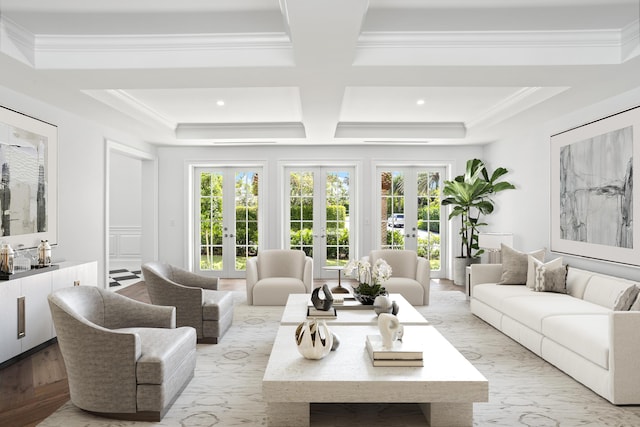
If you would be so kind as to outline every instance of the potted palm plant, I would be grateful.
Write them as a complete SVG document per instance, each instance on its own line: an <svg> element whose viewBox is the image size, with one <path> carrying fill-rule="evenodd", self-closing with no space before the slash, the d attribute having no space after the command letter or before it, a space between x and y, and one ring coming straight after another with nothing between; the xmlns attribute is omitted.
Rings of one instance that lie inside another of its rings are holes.
<svg viewBox="0 0 640 427"><path fill-rule="evenodd" d="M510 189L515 189L514 185L505 181L500 181L503 176L508 173L507 169L500 167L490 174L482 160L476 159L467 160L465 173L454 178L454 180L444 182L443 191L444 198L440 204L445 205L451 205L453 209L449 215L449 219L460 217L460 229L459 233L461 240L460 255L454 259L454 283L458 285L464 285L465 268L472 263L479 262L479 256L484 252L478 245L478 238L479 228L488 224L481 222L481 216L491 214L494 210L494 202L491 197L498 192Z"/></svg>

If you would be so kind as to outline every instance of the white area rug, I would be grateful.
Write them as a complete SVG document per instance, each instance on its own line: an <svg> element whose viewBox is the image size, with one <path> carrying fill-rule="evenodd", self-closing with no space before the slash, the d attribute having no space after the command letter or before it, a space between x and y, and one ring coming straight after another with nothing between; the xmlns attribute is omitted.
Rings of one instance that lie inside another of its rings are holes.
<svg viewBox="0 0 640 427"><path fill-rule="evenodd" d="M489 379L490 402L474 404L474 424L478 426L528 426L532 427L565 426L607 427L640 426L640 406L616 407L471 314L464 294L456 291L432 291L430 306L419 308L422 314ZM96 417L81 411L68 402L40 425L45 427L168 426L194 427L217 426L266 426L265 405L262 400L261 382L283 307L248 307L243 293L235 292L236 304L233 325L218 345L198 345L198 357L195 376L160 423L127 422ZM416 405L325 405L312 405L312 427L372 426L399 427L424 426L425 420Z"/></svg>

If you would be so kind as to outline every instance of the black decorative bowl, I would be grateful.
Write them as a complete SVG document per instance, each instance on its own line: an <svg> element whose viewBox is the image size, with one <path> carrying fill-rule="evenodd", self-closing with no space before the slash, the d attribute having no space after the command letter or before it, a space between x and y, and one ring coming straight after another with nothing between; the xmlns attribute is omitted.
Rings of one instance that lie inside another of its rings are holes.
<svg viewBox="0 0 640 427"><path fill-rule="evenodd" d="M362 304L365 305L373 305L375 300L377 296L384 295L386 295L386 293L380 293L376 295L369 295L361 294L355 291L353 293L354 298Z"/></svg>

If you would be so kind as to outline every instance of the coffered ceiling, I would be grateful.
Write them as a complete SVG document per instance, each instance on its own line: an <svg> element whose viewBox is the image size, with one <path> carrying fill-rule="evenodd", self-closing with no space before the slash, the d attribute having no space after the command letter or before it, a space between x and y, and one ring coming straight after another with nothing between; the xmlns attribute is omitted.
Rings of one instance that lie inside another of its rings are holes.
<svg viewBox="0 0 640 427"><path fill-rule="evenodd" d="M640 0L180 0L111 0L103 3L80 0L0 0L0 84L101 123L125 130L151 143L185 145L252 143L295 144L485 144L506 135L640 85Z"/></svg>

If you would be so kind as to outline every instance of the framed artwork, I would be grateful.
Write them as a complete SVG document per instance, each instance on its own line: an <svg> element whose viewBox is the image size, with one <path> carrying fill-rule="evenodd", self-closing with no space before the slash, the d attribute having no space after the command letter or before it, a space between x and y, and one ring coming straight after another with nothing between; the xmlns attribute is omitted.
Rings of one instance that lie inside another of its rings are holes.
<svg viewBox="0 0 640 427"><path fill-rule="evenodd" d="M57 127L15 111L0 106L0 242L8 243L15 249L36 248L41 240L48 240L51 245L57 244Z"/></svg>
<svg viewBox="0 0 640 427"><path fill-rule="evenodd" d="M551 251L633 265L640 265L640 231L634 226L640 214L640 198L634 185L633 169L637 170L639 156L633 156L640 152L640 106L552 136L551 143Z"/></svg>

